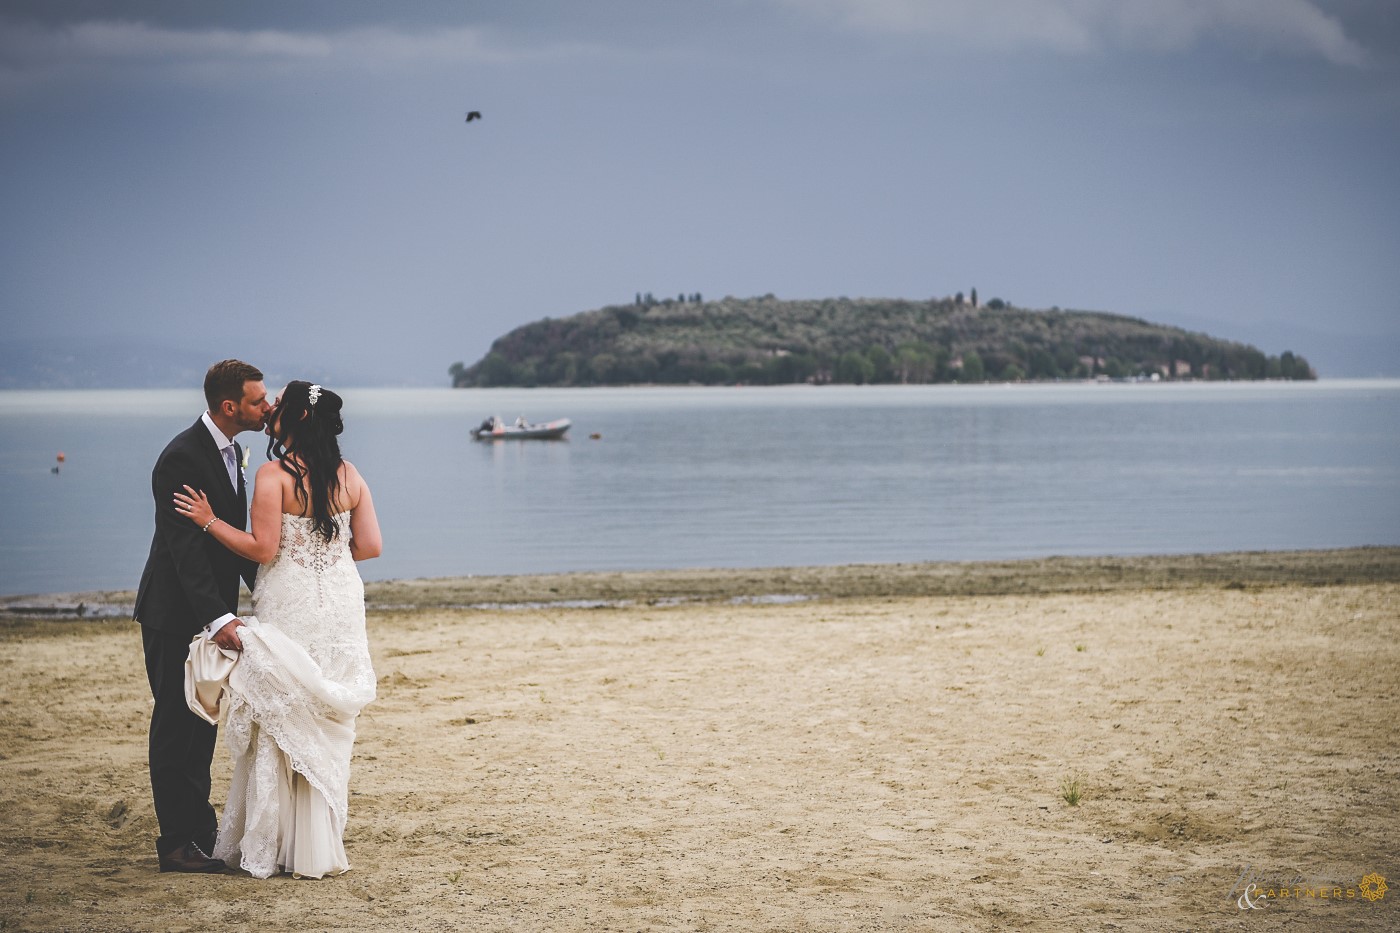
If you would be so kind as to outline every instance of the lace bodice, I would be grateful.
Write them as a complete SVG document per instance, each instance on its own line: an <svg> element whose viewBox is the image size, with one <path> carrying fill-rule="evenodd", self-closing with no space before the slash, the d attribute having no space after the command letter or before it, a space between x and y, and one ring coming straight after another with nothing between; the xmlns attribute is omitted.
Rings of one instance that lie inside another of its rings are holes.
<svg viewBox="0 0 1400 933"><path fill-rule="evenodd" d="M339 681L348 676L358 681L361 676L373 677L368 670L367 647L364 625L363 586L349 549L349 510L336 516L341 532L327 542L314 532L312 518L283 513L280 545L272 560L260 567L253 595L253 613L264 621L272 622L304 646L331 679ZM364 672L352 669L363 660Z"/></svg>
<svg viewBox="0 0 1400 933"><path fill-rule="evenodd" d="M351 559L349 548L349 520L352 512L347 511L336 514L334 518L340 530L339 534L328 542L315 533L312 518L283 512L279 550L269 567L284 559L321 574L343 559Z"/></svg>

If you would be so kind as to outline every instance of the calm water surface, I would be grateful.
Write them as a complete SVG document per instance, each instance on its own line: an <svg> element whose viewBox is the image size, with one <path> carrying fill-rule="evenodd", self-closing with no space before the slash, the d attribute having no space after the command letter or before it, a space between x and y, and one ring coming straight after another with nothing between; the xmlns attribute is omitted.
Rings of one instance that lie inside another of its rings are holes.
<svg viewBox="0 0 1400 933"><path fill-rule="evenodd" d="M1341 381L1310 384L1089 385L481 390L347 389L343 449L371 482L386 540L385 557L360 565L367 579L634 568L724 567L1011 558L1065 554L1142 554L1400 544L1400 381ZM153 525L149 470L163 445L204 410L199 391L0 392L0 594L135 588ZM490 413L575 420L567 442L472 442L467 430ZM250 476L264 457L262 438L244 434L253 451ZM49 472L60 449L68 459L57 476Z"/></svg>

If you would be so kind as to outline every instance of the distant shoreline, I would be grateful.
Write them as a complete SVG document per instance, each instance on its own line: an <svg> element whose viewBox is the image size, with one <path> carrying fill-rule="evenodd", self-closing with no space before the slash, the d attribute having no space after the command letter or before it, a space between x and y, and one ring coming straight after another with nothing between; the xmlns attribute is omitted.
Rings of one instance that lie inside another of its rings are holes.
<svg viewBox="0 0 1400 933"><path fill-rule="evenodd" d="M1373 384L1390 385L1400 383L1400 374L1359 376L1320 376L1311 380L1258 379L1226 379L1218 380L1183 378L1157 380L1139 379L1098 380L1092 379L1025 379L1013 382L994 379L962 383L892 383L861 385L834 383L744 384L718 385L663 383L656 382L579 386L528 386L458 387L437 383L420 385L347 383L337 386L337 390L353 393L370 391L419 392L425 391L499 393L515 392L606 391L647 389L688 390L832 390L975 389L979 387L1108 386L1259 386L1268 385L1306 387ZM168 392L186 392L192 397L200 396L198 380L187 385L109 386L95 385L71 386L45 385L22 385L0 386L0 396L43 393Z"/></svg>
<svg viewBox="0 0 1400 933"><path fill-rule="evenodd" d="M1372 546L1341 549L1134 556L1051 557L1002 561L927 562L794 567L612 571L406 579L366 582L366 599L369 612L441 609L585 608L713 602L781 602L817 599L1031 595L1109 592L1142 589L1258 589L1289 585L1320 586L1400 582L1400 546ZM122 590L0 596L0 621L130 619L135 591Z"/></svg>
<svg viewBox="0 0 1400 933"><path fill-rule="evenodd" d="M864 386L843 383L723 384L641 382L579 386L520 386L456 387L439 381L419 383L359 383L351 381L333 383L338 391L379 391L468 390L481 392L667 388L672 389L784 389L796 387L815 388L904 388L927 387L972 388L979 386L1110 385L1249 385L1288 384L1389 383L1400 382L1400 374L1343 375L1320 374L1312 380L1175 378L1158 380L1126 378L1103 380L1066 378L1058 379L1023 379L1014 381L987 379L977 382L921 383L884 383ZM140 392L185 391L196 397L200 392L200 378L193 378L187 382L148 385L52 384L20 384L0 385L0 395L25 393ZM269 381L281 385L285 378L280 376Z"/></svg>

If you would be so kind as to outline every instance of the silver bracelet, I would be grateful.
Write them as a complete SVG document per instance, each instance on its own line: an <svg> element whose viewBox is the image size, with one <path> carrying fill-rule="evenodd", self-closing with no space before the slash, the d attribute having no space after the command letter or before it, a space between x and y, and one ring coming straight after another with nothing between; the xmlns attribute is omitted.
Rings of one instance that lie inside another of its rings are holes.
<svg viewBox="0 0 1400 933"><path fill-rule="evenodd" d="M202 529L203 532L207 533L209 529L215 522L220 521L220 520L217 516L210 519L210 521L205 524Z"/></svg>

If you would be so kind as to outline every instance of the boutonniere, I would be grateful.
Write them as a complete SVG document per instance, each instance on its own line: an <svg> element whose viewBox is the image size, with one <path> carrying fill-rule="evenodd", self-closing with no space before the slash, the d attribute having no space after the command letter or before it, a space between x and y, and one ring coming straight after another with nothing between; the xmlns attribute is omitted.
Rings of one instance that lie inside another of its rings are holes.
<svg viewBox="0 0 1400 933"><path fill-rule="evenodd" d="M240 470L246 474L246 470L249 464L250 448L245 447L242 454L242 458L240 466Z"/></svg>

